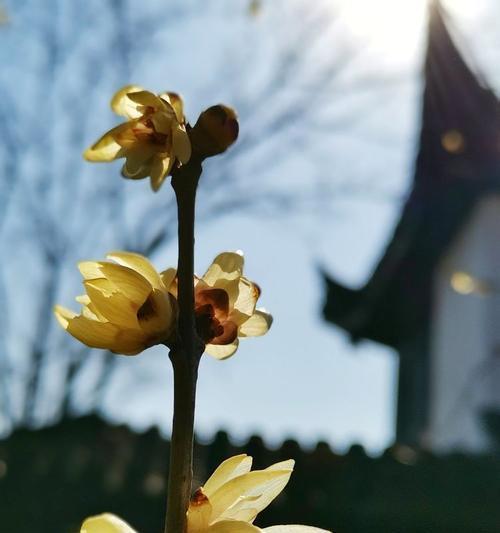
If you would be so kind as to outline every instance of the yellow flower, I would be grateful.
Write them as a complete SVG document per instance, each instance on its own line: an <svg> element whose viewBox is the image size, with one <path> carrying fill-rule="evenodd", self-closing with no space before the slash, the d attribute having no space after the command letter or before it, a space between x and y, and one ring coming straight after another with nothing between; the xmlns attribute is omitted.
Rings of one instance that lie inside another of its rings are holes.
<svg viewBox="0 0 500 533"><path fill-rule="evenodd" d="M99 162L106 162L125 157L126 161L122 169L123 176L132 179L140 179L150 176L152 189L156 192L176 164L185 164L191 158L191 144L186 130L182 99L175 93L164 93L156 95L137 86L130 85L122 88L112 97L111 104L113 111L119 115L126 117L128 121L108 131L94 144L84 152L84 156L88 161Z"/></svg>
<svg viewBox="0 0 500 533"><path fill-rule="evenodd" d="M116 263L87 261L79 262L79 269L84 279L86 294L75 298L83 307L80 315L60 306L55 306L54 312L62 327L81 342L91 347L106 349L116 353L134 355L153 345L167 342L174 331L176 323L176 303L165 287L164 280L170 284L165 274L162 278L147 259L141 255L128 252L111 252L107 257Z"/></svg>
<svg viewBox="0 0 500 533"><path fill-rule="evenodd" d="M258 513L267 507L285 487L293 470L293 459L277 463L263 470L251 470L252 458L243 454L228 459L219 466L202 488L197 490L191 499L187 515L188 519L187 533L330 533L324 530L312 527L299 525L282 525L260 529L252 524ZM136 533L131 527L116 516L109 514L104 514L87 519L82 526L81 533Z"/></svg>
<svg viewBox="0 0 500 533"><path fill-rule="evenodd" d="M202 278L195 277L195 309L197 329L199 335L206 345L206 352L218 359L225 359L234 354L238 347L239 338L264 335L269 329L272 323L272 316L263 309L256 309L256 302L260 295L260 290L257 284L250 281L242 275L244 263L242 252L225 252L218 255ZM171 280L169 290L177 298L177 283L174 269L170 269L161 274L165 285Z"/></svg>

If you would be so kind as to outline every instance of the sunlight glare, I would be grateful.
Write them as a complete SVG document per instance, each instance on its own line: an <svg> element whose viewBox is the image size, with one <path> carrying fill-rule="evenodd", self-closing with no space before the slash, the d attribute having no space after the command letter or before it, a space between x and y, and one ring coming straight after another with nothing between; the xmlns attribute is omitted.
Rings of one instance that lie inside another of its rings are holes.
<svg viewBox="0 0 500 533"><path fill-rule="evenodd" d="M423 0L351 0L341 2L340 13L342 18L356 37L367 40L371 45L382 48L389 48L397 54L406 53L414 49L421 33L425 16L427 2Z"/></svg>

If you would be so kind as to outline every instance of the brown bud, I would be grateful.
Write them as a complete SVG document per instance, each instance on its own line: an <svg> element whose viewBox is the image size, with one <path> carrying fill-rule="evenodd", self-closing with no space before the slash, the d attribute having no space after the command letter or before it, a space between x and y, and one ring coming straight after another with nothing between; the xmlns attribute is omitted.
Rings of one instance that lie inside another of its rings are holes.
<svg viewBox="0 0 500 533"><path fill-rule="evenodd" d="M204 158L223 153L229 146L235 142L238 136L239 126L236 114L232 108L220 104L211 107L204 111L199 117L195 125L189 132L191 142L193 151L197 153Z"/></svg>

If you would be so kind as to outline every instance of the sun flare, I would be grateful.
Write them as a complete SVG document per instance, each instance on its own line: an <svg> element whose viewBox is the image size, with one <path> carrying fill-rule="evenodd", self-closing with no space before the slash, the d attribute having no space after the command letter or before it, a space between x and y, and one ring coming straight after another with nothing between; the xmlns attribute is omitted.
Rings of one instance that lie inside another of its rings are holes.
<svg viewBox="0 0 500 533"><path fill-rule="evenodd" d="M433 0L339 0L338 4L339 10L339 15L354 37L375 47L385 50L390 50L393 55L405 55L416 48L422 37L425 25L428 6ZM444 8L455 14L465 8L467 4L466 0L441 1Z"/></svg>

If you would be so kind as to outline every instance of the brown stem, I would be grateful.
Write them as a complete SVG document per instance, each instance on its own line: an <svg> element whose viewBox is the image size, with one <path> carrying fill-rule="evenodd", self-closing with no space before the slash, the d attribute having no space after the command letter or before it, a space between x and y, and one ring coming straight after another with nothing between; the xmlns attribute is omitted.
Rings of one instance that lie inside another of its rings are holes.
<svg viewBox="0 0 500 533"><path fill-rule="evenodd" d="M194 238L195 200L198 181L202 170L200 161L192 158L189 163L175 172L171 182L177 198L179 250L178 265L178 303L179 309L177 341L170 353L174 375L174 409L171 445L165 533L187 533L187 511L191 492L192 476L196 384L199 361L204 348L196 332L194 306Z"/></svg>

